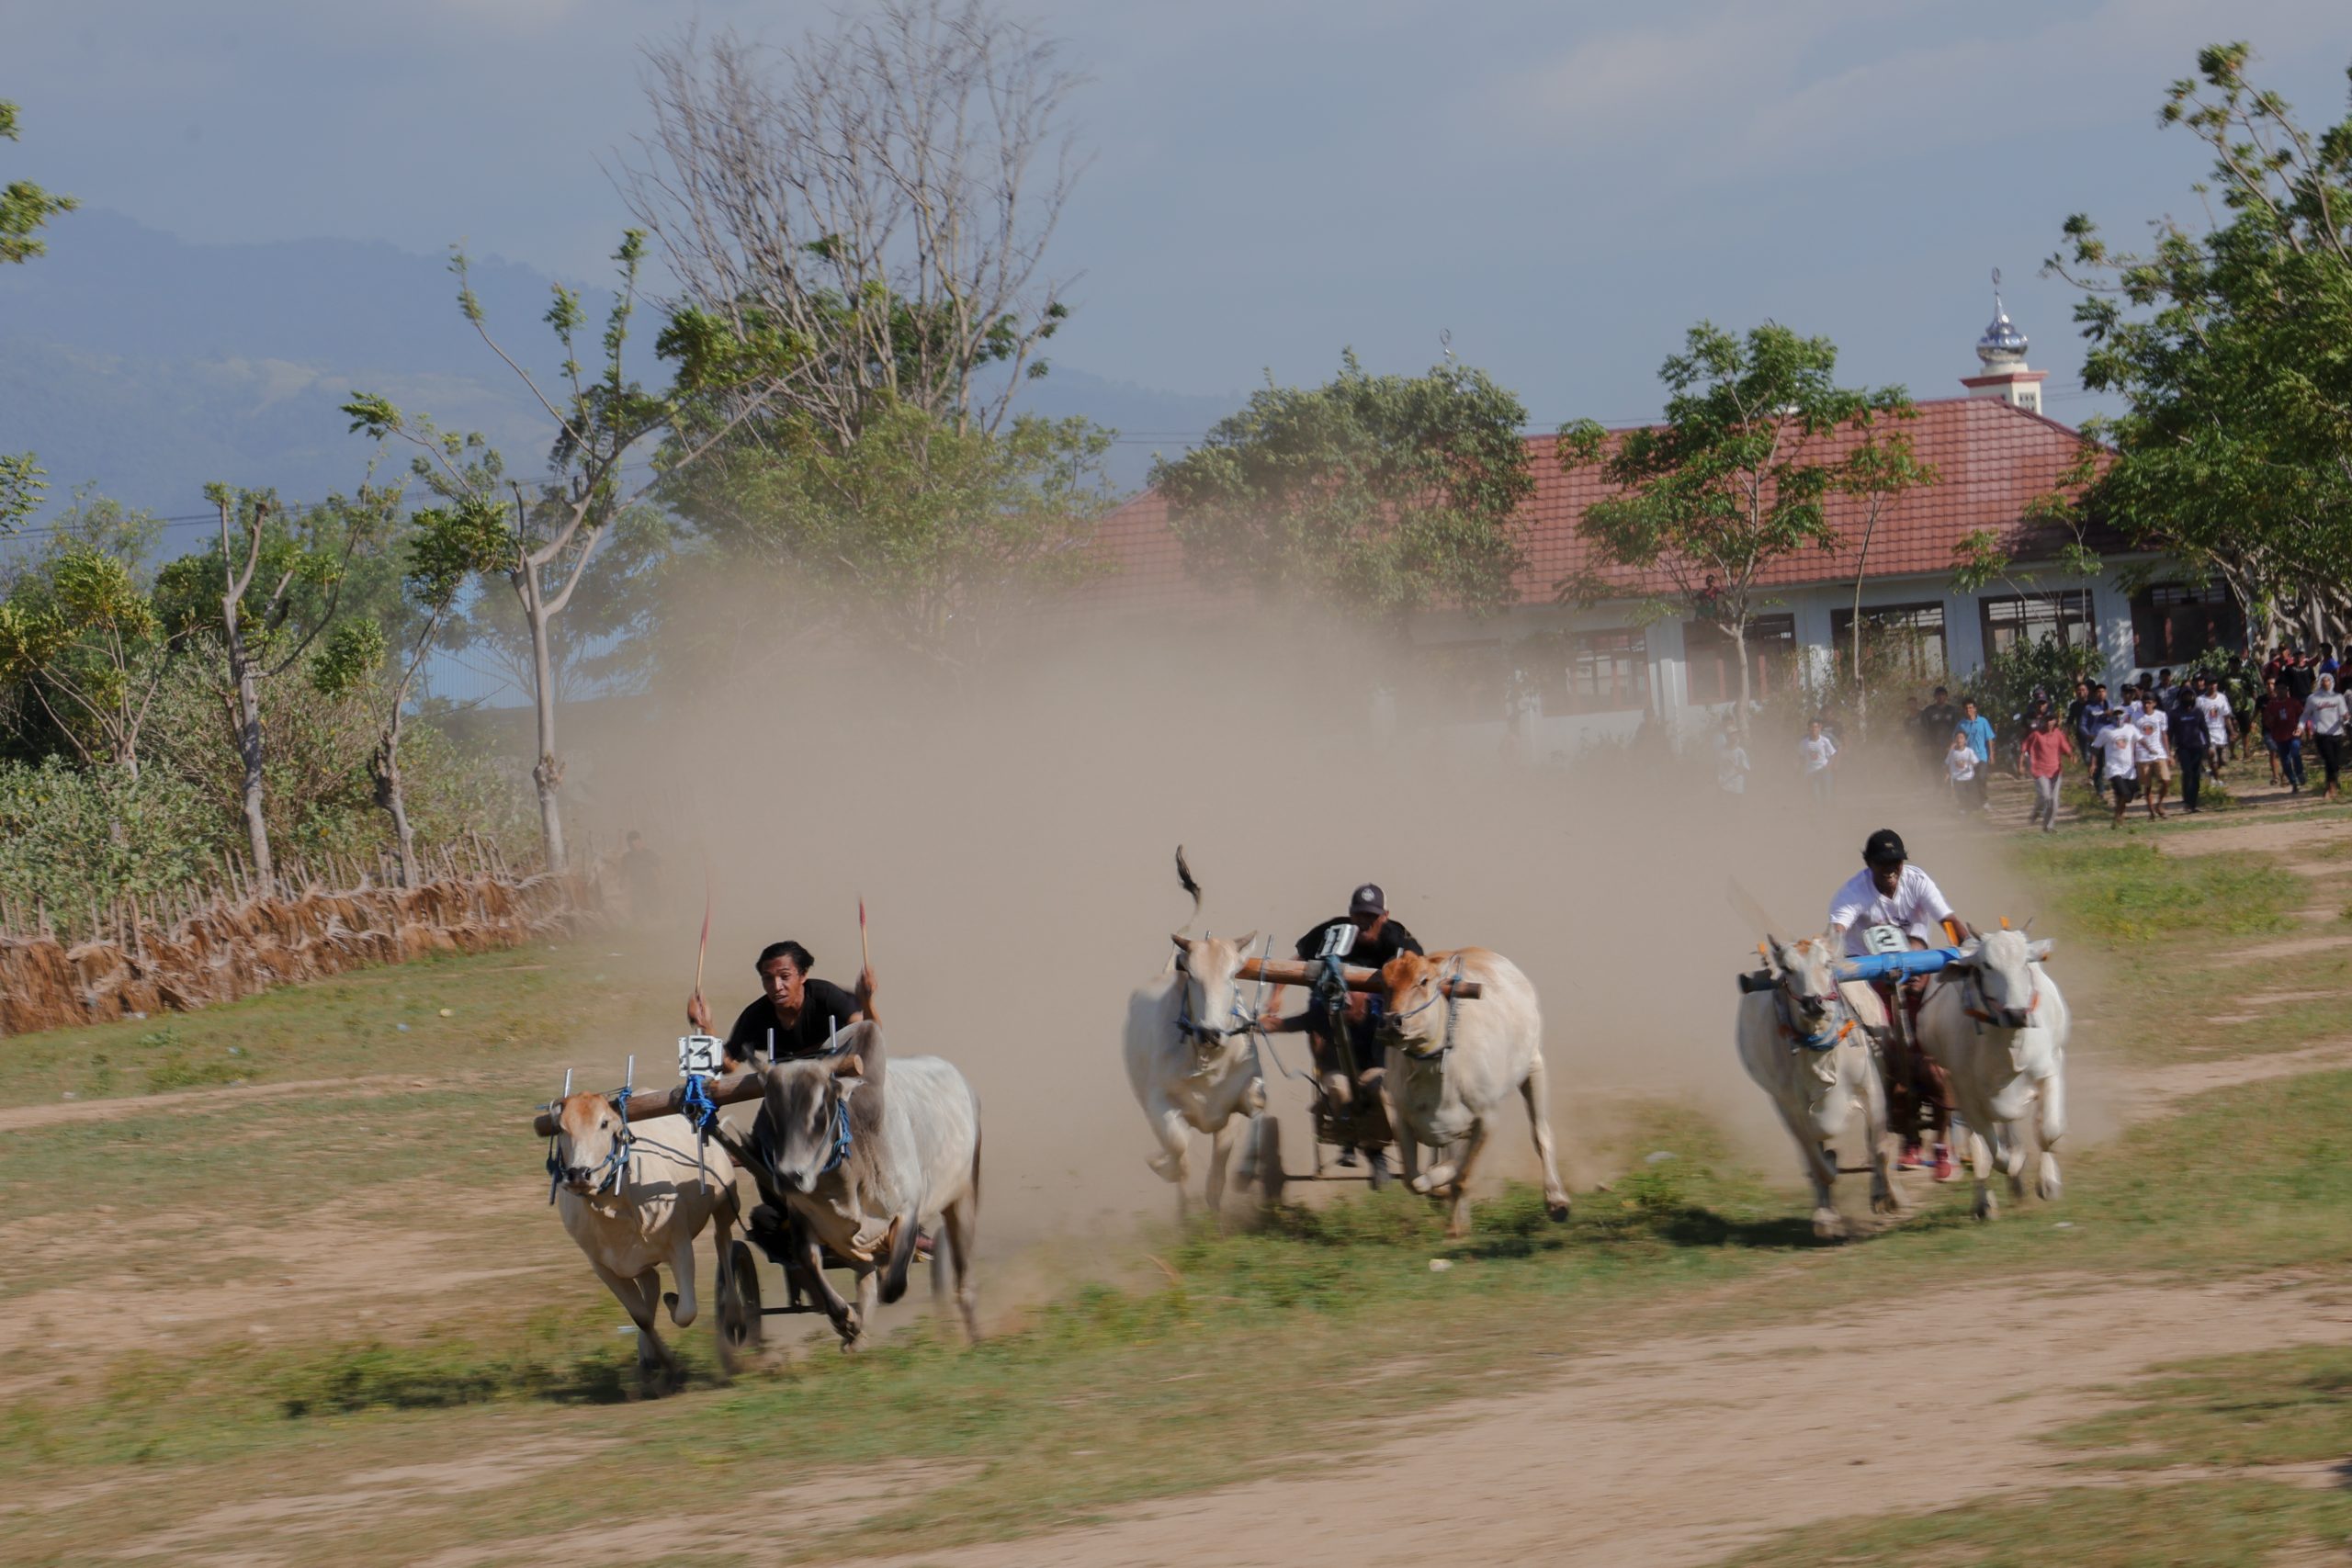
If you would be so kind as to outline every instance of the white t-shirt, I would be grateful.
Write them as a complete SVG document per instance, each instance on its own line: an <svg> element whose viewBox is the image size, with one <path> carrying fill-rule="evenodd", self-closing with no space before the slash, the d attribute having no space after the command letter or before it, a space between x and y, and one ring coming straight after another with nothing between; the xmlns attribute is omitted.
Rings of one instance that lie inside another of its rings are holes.
<svg viewBox="0 0 2352 1568"><path fill-rule="evenodd" d="M2161 709L2151 705L2136 709L2133 721L2140 735L2138 759L2143 762L2161 761L2168 759L2167 720Z"/></svg>
<svg viewBox="0 0 2352 1568"><path fill-rule="evenodd" d="M1736 795L1744 794L1746 778L1751 768L1750 761L1742 746L1724 736L1718 735L1714 741L1719 786L1724 792Z"/></svg>
<svg viewBox="0 0 2352 1568"><path fill-rule="evenodd" d="M2227 697L2218 694L2198 696L2195 700L2197 711L2204 716L2211 744L2216 748L2227 743L2230 705Z"/></svg>
<svg viewBox="0 0 2352 1568"><path fill-rule="evenodd" d="M2344 693L2316 690L2305 702L2304 719L2315 735L2332 737L2344 733L2346 725L2347 701Z"/></svg>
<svg viewBox="0 0 2352 1568"><path fill-rule="evenodd" d="M1809 736L1799 740L1798 747L1805 775L1809 776L1826 769L1838 750L1833 740L1826 733L1817 738Z"/></svg>
<svg viewBox="0 0 2352 1568"><path fill-rule="evenodd" d="M2117 722L2101 728L2091 743L2104 753L2104 774L2108 779L2132 778L2135 774L2141 733L2136 726L2123 722Z"/></svg>
<svg viewBox="0 0 2352 1568"><path fill-rule="evenodd" d="M1972 748L1961 747L1946 751L1945 760L1948 775L1953 783L1972 781L1980 761Z"/></svg>
<svg viewBox="0 0 2352 1568"><path fill-rule="evenodd" d="M1933 945L1943 945L1945 938L1937 924L1953 912L1933 880L1916 865L1905 864L1893 896L1881 895L1868 866L1859 872L1834 894L1829 903L1828 924L1845 929L1845 950L1849 956L1864 956L1863 933L1870 926L1894 925Z"/></svg>

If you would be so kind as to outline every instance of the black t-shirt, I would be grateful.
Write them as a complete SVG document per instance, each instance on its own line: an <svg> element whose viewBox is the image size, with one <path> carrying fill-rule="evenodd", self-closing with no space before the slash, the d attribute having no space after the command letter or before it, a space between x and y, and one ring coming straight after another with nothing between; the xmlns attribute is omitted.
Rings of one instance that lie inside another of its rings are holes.
<svg viewBox="0 0 2352 1568"><path fill-rule="evenodd" d="M802 1004L795 1028L787 1032L778 1028L774 1006L763 994L743 1009L725 1039L724 1052L729 1061L748 1061L753 1053L767 1053L771 1030L775 1031L775 1060L801 1059L820 1055L829 1049L835 1027L846 1029L860 1010L854 997L829 982L811 976L804 982Z"/></svg>
<svg viewBox="0 0 2352 1568"><path fill-rule="evenodd" d="M1939 750L1949 747L1951 738L1961 722L1960 710L1950 704L1931 704L1919 714L1920 735L1919 741L1922 746Z"/></svg>
<svg viewBox="0 0 2352 1568"><path fill-rule="evenodd" d="M2290 691L2298 700L2308 700L2315 687L2316 667L2308 662L2280 670L2278 678L2280 686Z"/></svg>
<svg viewBox="0 0 2352 1568"><path fill-rule="evenodd" d="M1390 917L1374 935L1358 934L1352 950L1342 962L1351 966L1380 968L1399 953L1421 953L1424 950L1416 938L1397 920ZM1298 940L1295 950L1300 959L1312 962L1320 958L1327 932L1335 927L1351 924L1347 917L1339 917L1317 925Z"/></svg>

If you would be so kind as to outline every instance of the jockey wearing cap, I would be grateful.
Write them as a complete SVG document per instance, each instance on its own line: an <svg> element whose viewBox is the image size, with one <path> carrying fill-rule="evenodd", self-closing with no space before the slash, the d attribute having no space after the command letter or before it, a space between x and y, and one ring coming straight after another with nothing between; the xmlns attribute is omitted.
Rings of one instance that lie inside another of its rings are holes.
<svg viewBox="0 0 2352 1568"><path fill-rule="evenodd" d="M1830 935L1850 958L1867 955L1866 933L1874 927L1893 927L1903 931L1913 948L1920 950L1969 939L1976 933L1954 910L1928 874L1909 863L1904 842L1894 830L1883 829L1871 834L1862 850L1864 866L1832 895L1827 914ZM1922 1164L1918 1133L1923 1111L1934 1133L1933 1159L1936 1180L1950 1181L1957 1175L1948 1138L1954 1100L1948 1075L1917 1046L1917 1018L1927 978L1921 974L1903 984L1899 999L1891 979L1872 982L1885 1001L1890 1023L1887 1079L1891 1124L1905 1139L1903 1165L1911 1169Z"/></svg>
<svg viewBox="0 0 2352 1568"><path fill-rule="evenodd" d="M1338 1164L1354 1167L1360 1147L1374 1172L1385 1172L1385 1148L1393 1137L1383 1094L1385 1053L1377 1037L1378 1018L1376 999L1367 993L1347 991L1327 979L1315 985L1315 1007L1285 1019L1279 1010L1284 987L1277 987L1269 999L1259 1027L1267 1033L1308 1032L1319 1082L1336 1106L1353 1109L1352 1140L1342 1144ZM1400 953L1422 953L1420 942L1386 911L1383 888L1369 882L1354 889L1347 914L1321 922L1300 938L1294 948L1299 959L1312 964L1330 956L1351 967L1381 968Z"/></svg>

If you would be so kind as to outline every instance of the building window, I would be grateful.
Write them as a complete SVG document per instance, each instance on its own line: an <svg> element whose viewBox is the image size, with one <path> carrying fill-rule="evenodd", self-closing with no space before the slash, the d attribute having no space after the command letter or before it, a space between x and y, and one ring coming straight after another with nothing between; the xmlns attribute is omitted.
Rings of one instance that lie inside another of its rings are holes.
<svg viewBox="0 0 2352 1568"><path fill-rule="evenodd" d="M1915 679L1939 679L1948 671L1943 605L1938 603L1863 606L1861 610L1865 659L1882 658L1894 670ZM1854 616L1850 607L1832 612L1833 654L1842 668L1850 661Z"/></svg>
<svg viewBox="0 0 2352 1568"><path fill-rule="evenodd" d="M2211 649L2244 652L2247 644L2243 612L2222 586L2194 587L2162 583L2143 590L2131 601L2134 666L2153 671L2166 666L2178 667Z"/></svg>
<svg viewBox="0 0 2352 1568"><path fill-rule="evenodd" d="M1984 651L1987 660L2019 645L2037 646L2054 635L2068 647L2092 647L2096 638L2088 589L2064 591L2052 594L1983 598L1979 603Z"/></svg>
<svg viewBox="0 0 2352 1568"><path fill-rule="evenodd" d="M1566 633L1558 638L1558 653L1543 666L1540 687L1544 712L1547 716L1646 709L1648 703L1648 665L1645 634L1638 629Z"/></svg>
<svg viewBox="0 0 2352 1568"><path fill-rule="evenodd" d="M1689 701L1696 705L1736 701L1740 691L1734 640L1713 621L1697 620L1684 624L1684 639ZM1750 695L1757 700L1766 700L1793 682L1796 647L1795 624L1793 615L1755 616L1748 626L1746 637L1750 676Z"/></svg>

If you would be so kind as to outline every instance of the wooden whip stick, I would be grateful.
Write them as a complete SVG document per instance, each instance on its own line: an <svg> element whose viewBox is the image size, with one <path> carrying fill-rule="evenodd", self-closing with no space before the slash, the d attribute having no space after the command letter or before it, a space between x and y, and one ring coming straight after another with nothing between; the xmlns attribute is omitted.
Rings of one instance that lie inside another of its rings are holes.
<svg viewBox="0 0 2352 1568"><path fill-rule="evenodd" d="M690 1024L700 1032L709 1033L708 1012L701 992L712 913L712 886L708 867L706 863L706 908L699 939L695 983L688 1009Z"/></svg>

